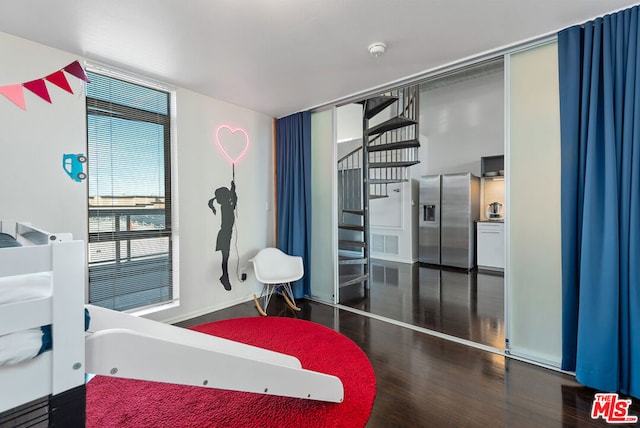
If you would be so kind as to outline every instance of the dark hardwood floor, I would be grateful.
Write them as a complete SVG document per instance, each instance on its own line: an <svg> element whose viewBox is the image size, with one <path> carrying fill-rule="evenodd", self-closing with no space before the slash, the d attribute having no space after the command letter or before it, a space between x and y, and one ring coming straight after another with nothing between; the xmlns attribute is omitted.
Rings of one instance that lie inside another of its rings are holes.
<svg viewBox="0 0 640 428"><path fill-rule="evenodd" d="M504 277L501 273L480 272L476 270L466 272L421 266L417 263L409 264L377 260L372 260L370 272L370 290L366 296L360 283L340 289L340 304L394 320L406 323L502 350L504 346Z"/></svg>
<svg viewBox="0 0 640 428"><path fill-rule="evenodd" d="M297 313L287 307L281 297L272 300L268 309L269 316L297 317L333 328L353 340L368 356L376 373L377 393L367 427L567 427L608 426L602 419L592 421L590 414L594 391L578 384L572 376L532 365L496 354L323 304L304 300L298 302L303 311ZM259 316L251 301L177 324L186 327L218 320L238 317ZM640 403L634 400L630 414L640 415Z"/></svg>

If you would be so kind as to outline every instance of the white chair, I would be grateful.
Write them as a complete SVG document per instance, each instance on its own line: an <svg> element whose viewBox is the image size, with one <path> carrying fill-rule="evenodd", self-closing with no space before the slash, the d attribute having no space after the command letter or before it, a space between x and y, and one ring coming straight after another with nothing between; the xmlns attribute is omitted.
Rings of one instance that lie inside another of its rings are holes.
<svg viewBox="0 0 640 428"><path fill-rule="evenodd" d="M264 284L259 298L254 294L254 299L257 310L262 316L267 316L267 308L272 295L279 287L283 288L282 294L287 304L293 309L297 311L302 310L296 306L290 283L298 280L302 278L304 274L303 262L301 257L289 255L276 248L269 247L260 250L256 256L248 261L253 263L255 275L257 280ZM264 307L261 307L259 299L264 300Z"/></svg>

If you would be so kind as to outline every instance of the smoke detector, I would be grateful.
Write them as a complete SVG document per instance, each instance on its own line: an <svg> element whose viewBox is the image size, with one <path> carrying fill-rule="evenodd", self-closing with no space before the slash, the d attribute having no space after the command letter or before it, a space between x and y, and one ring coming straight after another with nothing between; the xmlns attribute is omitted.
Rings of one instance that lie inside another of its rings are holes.
<svg viewBox="0 0 640 428"><path fill-rule="evenodd" d="M369 51L372 56L377 57L383 55L386 50L386 44L382 42L375 42L371 44L370 44L368 48Z"/></svg>

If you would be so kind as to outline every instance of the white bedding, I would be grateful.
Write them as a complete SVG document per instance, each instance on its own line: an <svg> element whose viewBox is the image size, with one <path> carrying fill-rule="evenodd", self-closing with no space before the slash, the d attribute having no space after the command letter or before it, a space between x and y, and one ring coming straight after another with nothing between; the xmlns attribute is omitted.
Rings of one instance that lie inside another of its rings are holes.
<svg viewBox="0 0 640 428"><path fill-rule="evenodd" d="M12 276L0 278L0 305L46 297L51 296L51 273L47 272L33 274Z"/></svg>
<svg viewBox="0 0 640 428"><path fill-rule="evenodd" d="M51 296L51 274L47 272L34 274L23 275L0 278L0 305L46 297ZM37 356L42 346L42 338L43 334L41 328L35 328L27 330L4 335L0 335L0 366L19 363Z"/></svg>
<svg viewBox="0 0 640 428"><path fill-rule="evenodd" d="M0 336L0 366L6 365L15 364L28 360L37 356L42 346L42 338L43 334L41 328L36 328Z"/></svg>

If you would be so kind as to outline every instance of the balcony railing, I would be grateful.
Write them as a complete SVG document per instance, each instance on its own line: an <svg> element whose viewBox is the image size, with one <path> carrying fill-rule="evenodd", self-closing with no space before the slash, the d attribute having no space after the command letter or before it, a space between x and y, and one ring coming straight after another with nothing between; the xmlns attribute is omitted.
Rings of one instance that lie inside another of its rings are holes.
<svg viewBox="0 0 640 428"><path fill-rule="evenodd" d="M91 303L114 309L123 310L172 300L171 257L171 231L165 220L167 213L164 208L134 207L108 207L93 207L89 209L89 280L90 284L89 297Z"/></svg>

